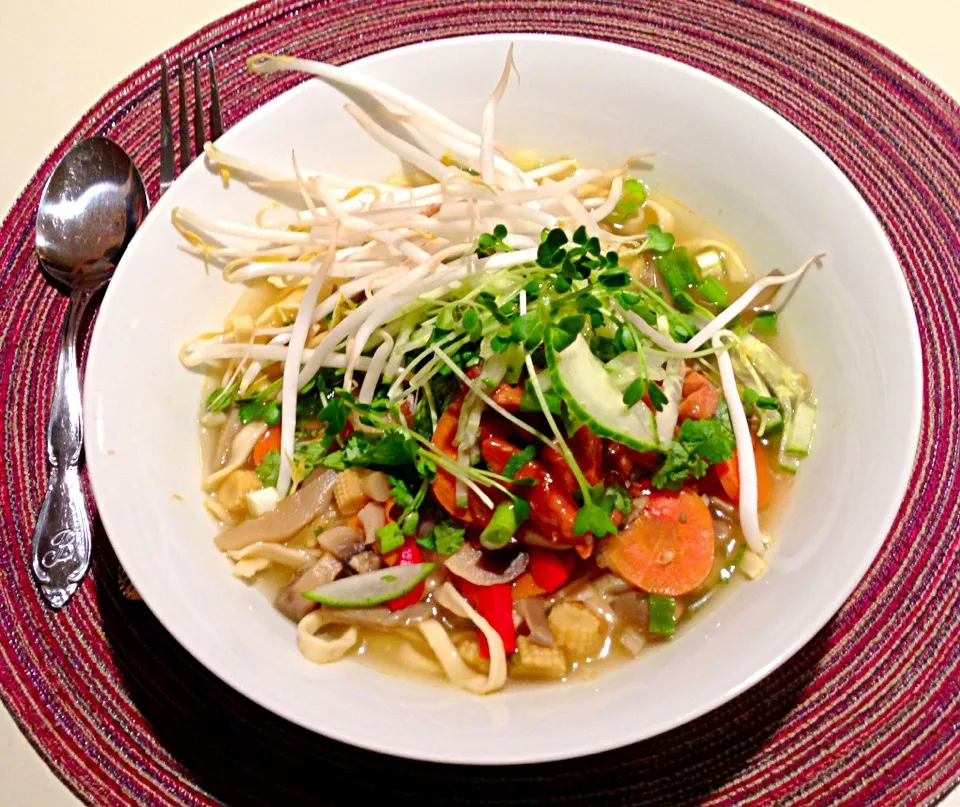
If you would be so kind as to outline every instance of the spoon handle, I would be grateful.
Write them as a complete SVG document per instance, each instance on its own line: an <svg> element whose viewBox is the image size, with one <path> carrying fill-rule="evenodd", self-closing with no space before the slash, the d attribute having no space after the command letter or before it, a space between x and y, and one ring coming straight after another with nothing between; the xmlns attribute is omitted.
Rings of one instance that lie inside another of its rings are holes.
<svg viewBox="0 0 960 807"><path fill-rule="evenodd" d="M66 321L63 328L57 370L57 377L47 429L47 457L50 468L45 499L41 508L32 543L32 566L42 594L53 609L61 609L77 589L87 572L91 555L91 526L79 472L82 449L82 408L76 343L81 319L90 297L88 292L77 292L71 297Z"/></svg>

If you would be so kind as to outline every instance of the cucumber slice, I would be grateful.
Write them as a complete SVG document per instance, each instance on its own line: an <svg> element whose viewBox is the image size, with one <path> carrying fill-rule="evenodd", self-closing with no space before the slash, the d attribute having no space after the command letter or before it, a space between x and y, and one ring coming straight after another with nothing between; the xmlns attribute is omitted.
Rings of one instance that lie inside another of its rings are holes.
<svg viewBox="0 0 960 807"><path fill-rule="evenodd" d="M559 353L551 347L550 339L546 340L548 364L552 385L561 395L574 415L598 435L607 437L641 451L660 450L653 413L642 401L629 408L623 403L622 396L605 367L591 352L587 343L581 335L575 341Z"/></svg>
<svg viewBox="0 0 960 807"><path fill-rule="evenodd" d="M303 597L328 606L342 608L361 608L375 606L402 596L410 592L436 568L437 563L419 563L385 568L370 572L336 580L303 593Z"/></svg>
<svg viewBox="0 0 960 807"><path fill-rule="evenodd" d="M619 391L624 392L640 374L638 353L632 351L619 354L604 365L607 372L611 375L611 379ZM644 354L643 360L646 367L646 377L652 381L663 381L666 376L662 359L653 358Z"/></svg>

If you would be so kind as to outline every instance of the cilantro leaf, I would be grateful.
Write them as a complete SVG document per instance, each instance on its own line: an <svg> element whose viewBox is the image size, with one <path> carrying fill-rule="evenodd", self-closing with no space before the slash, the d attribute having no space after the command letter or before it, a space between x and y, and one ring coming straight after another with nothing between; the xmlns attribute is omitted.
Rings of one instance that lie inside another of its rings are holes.
<svg viewBox="0 0 960 807"><path fill-rule="evenodd" d="M414 496L407 485L403 480L393 476L387 476L392 486L390 492L393 497L396 504L402 510L406 510L412 508L414 503Z"/></svg>
<svg viewBox="0 0 960 807"><path fill-rule="evenodd" d="M436 551L444 555L451 555L456 553L463 545L465 538L465 529L457 527L452 524L446 523L442 523L435 526L430 535Z"/></svg>
<svg viewBox="0 0 960 807"><path fill-rule="evenodd" d="M342 450L330 453L323 458L322 465L339 470L352 466L364 467L413 465L417 462L419 453L416 442L397 431L392 431L378 437L357 433L351 434Z"/></svg>
<svg viewBox="0 0 960 807"><path fill-rule="evenodd" d="M535 458L536 454L536 449L533 445L528 447L511 456L505 465L502 471L502 475L507 478L513 479L522 467Z"/></svg>
<svg viewBox="0 0 960 807"><path fill-rule="evenodd" d="M610 517L609 513L602 507L590 501L586 501L578 511L575 520L573 531L575 535L583 535L590 532L596 537L601 537L608 534L615 534L617 529Z"/></svg>
<svg viewBox="0 0 960 807"><path fill-rule="evenodd" d="M348 413L347 407L340 398L332 397L325 407L318 413L317 418L320 422L326 424L325 433L332 437L339 434L343 430L347 423Z"/></svg>
<svg viewBox="0 0 960 807"><path fill-rule="evenodd" d="M436 551L436 543L433 530L427 536L420 536L415 539L415 543L422 548L429 551Z"/></svg>
<svg viewBox="0 0 960 807"><path fill-rule="evenodd" d="M604 494L603 505L605 509L609 507L611 513L615 508L625 516L629 514L633 506L632 500L627 490L618 485L612 485L606 489Z"/></svg>
<svg viewBox="0 0 960 807"><path fill-rule="evenodd" d="M423 453L420 453L415 463L415 468L418 474L427 481L431 481L436 477L437 471L437 467L435 462Z"/></svg>
<svg viewBox="0 0 960 807"><path fill-rule="evenodd" d="M280 454L279 449L272 449L266 453L261 461L256 468L256 472L265 487L275 487L277 483L279 474Z"/></svg>
<svg viewBox="0 0 960 807"><path fill-rule="evenodd" d="M711 465L728 460L732 456L735 445L735 439L725 402L721 401L714 417L706 420L684 420L676 437L670 444L663 463L651 480L654 487L678 490L689 477L700 478L704 476Z"/></svg>

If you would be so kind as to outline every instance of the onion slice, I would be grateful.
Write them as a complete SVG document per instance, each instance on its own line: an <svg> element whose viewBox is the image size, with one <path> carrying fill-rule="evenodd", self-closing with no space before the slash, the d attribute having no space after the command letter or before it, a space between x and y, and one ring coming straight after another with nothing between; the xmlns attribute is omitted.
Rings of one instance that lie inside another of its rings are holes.
<svg viewBox="0 0 960 807"><path fill-rule="evenodd" d="M491 586L511 582L523 574L527 567L529 560L529 555L525 552L520 552L503 573L499 574L480 568L480 562L482 558L482 552L466 542L460 550L445 561L445 565L451 572L473 584L483 586Z"/></svg>

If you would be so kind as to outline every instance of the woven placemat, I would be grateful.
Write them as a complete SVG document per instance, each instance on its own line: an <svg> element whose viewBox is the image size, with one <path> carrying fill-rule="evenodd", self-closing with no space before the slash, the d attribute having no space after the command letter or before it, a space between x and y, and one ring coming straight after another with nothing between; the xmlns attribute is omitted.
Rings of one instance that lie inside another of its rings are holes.
<svg viewBox="0 0 960 807"><path fill-rule="evenodd" d="M293 75L265 80L244 72L245 54L279 50L340 63L400 45L452 35L500 31L551 32L595 37L664 54L723 78L772 107L810 136L849 176L879 217L904 268L920 323L925 371L925 407L918 463L897 522L870 572L838 615L795 658L742 696L691 724L635 746L575 761L518 768L461 768L409 762L367 753L318 737L275 717L224 686L182 650L141 603L125 598L117 584L119 570L101 529L96 536L93 572L65 612L53 614L39 603L28 568L29 540L43 494L45 422L65 301L41 279L32 250L34 215L45 176L74 140L98 133L115 138L134 156L155 199L158 187L159 60L153 61L102 98L45 162L4 222L0 238L0 383L5 424L0 472L0 695L30 741L66 785L88 803L99 805L471 804L660 805L919 805L935 803L960 777L960 505L957 500L960 251L958 107L924 77L872 41L793 3L725 0L645 0L641 2L409 2L405 0L340 0L285 3L264 0L206 28L167 55L216 53L227 126L298 80Z"/></svg>

